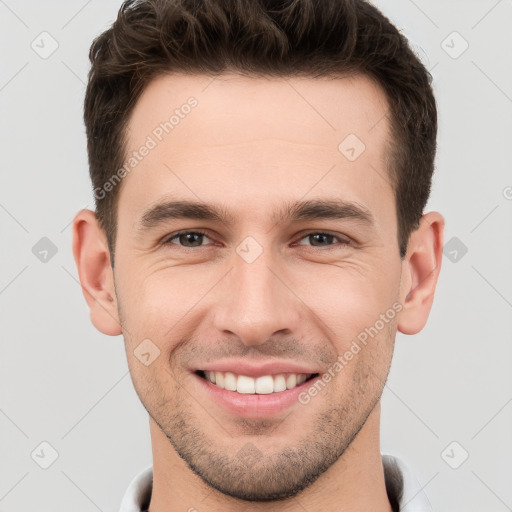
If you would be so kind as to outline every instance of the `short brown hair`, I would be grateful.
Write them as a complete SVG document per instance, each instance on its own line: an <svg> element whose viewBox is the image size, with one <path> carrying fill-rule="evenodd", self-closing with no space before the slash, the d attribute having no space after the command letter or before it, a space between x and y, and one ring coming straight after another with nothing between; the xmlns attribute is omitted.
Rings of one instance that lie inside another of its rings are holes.
<svg viewBox="0 0 512 512"><path fill-rule="evenodd" d="M100 225L106 234L113 260L115 242L117 201L120 187L114 187L106 194L102 187L125 161L125 133L128 120L135 104L148 83L157 76L175 71L216 75L229 70L251 75L319 77L361 73L376 81L386 94L390 108L389 119L391 131L388 154L388 174L395 193L400 257L404 257L411 232L417 228L430 192L436 150L437 110L431 85L432 77L409 46L407 40L377 8L364 0L129 0L124 2L113 25L94 40L89 55L92 65L89 73L84 108L90 175L95 192L96 210Z"/></svg>

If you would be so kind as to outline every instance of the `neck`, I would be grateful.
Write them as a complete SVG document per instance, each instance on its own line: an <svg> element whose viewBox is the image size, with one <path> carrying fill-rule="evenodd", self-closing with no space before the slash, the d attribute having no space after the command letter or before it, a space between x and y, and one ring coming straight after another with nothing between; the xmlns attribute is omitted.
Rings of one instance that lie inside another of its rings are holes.
<svg viewBox="0 0 512 512"><path fill-rule="evenodd" d="M224 495L211 487L192 471L178 455L165 435L150 417L150 427L153 455L153 487L149 512L173 512L177 511L200 512L237 512L242 509L246 512L293 512L305 510L309 512L339 512L343 511L360 512L392 512L386 491L380 448L380 404L379 402L351 444L340 458L312 484L295 497L277 501L261 502L248 502Z"/></svg>

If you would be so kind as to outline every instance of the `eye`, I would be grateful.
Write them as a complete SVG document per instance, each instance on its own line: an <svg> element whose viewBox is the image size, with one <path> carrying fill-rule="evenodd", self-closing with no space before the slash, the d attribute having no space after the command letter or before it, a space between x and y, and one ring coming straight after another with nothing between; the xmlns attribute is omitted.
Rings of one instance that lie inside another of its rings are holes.
<svg viewBox="0 0 512 512"><path fill-rule="evenodd" d="M163 241L163 245L170 244L177 245L184 248L196 248L204 246L213 241L213 240L208 237L207 233L200 230L196 230L194 231L182 231L172 235ZM326 248L324 249L336 248L336 246L346 246L351 243L348 239L339 237L329 233L323 232L312 232L302 237L298 242L293 245L308 245L311 247ZM310 244L302 242L309 239Z"/></svg>
<svg viewBox="0 0 512 512"><path fill-rule="evenodd" d="M212 241L207 235L207 234L201 231L183 231L173 235L165 240L164 240L163 244L169 244L180 245L183 247L190 248L199 247L205 244L201 243L206 239Z"/></svg>
<svg viewBox="0 0 512 512"><path fill-rule="evenodd" d="M297 245L309 245L301 243L302 240L306 240L308 239L314 242L310 245L313 247L323 247L330 248L334 245L338 245L345 246L350 244L349 240L328 233L322 232L312 232L301 238ZM337 244L332 243L336 240L340 242Z"/></svg>

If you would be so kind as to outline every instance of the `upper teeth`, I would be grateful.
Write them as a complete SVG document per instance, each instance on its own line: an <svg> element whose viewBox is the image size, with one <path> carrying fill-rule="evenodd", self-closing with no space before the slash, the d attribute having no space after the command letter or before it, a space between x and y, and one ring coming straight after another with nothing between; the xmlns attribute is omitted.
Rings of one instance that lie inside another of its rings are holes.
<svg viewBox="0 0 512 512"><path fill-rule="evenodd" d="M301 384L308 378L310 374L298 374L294 373L273 375L267 375L256 378L243 375L237 375L230 372L208 371L204 371L206 378L211 382L220 388L246 394L266 394L283 391L287 389L291 389Z"/></svg>

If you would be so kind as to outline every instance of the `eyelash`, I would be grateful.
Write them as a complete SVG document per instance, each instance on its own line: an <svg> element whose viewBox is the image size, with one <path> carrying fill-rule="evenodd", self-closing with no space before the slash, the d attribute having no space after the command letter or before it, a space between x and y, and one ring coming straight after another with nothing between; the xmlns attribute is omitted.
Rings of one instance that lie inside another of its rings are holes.
<svg viewBox="0 0 512 512"><path fill-rule="evenodd" d="M324 251L332 250L340 246L346 246L350 245L350 241L344 239L328 232L320 231L310 231L297 240L300 241L312 235L325 235L330 236L338 240L339 243L323 247L319 247L310 245L309 247L314 248L318 248ZM204 246L203 245L196 247L189 247L183 246L179 244L173 244L171 241L185 234L199 234L204 236L208 238L211 238L208 233L199 229L200 230L186 230L178 232L163 240L163 245L168 245L170 244L175 245L185 250L190 250L197 249ZM302 243L297 245L303 245Z"/></svg>

